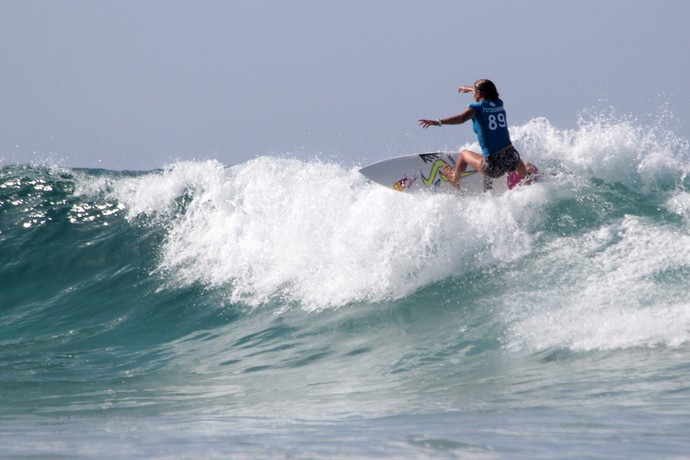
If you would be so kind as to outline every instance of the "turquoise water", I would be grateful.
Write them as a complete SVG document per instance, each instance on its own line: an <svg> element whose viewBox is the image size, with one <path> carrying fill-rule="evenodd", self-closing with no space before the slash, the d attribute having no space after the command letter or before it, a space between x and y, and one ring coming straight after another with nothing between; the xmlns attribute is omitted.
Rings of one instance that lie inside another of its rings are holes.
<svg viewBox="0 0 690 460"><path fill-rule="evenodd" d="M541 183L495 197L460 198L450 195L404 195L367 182L355 167L319 161L264 157L234 166L211 161L178 162L156 171L132 172L74 169L56 166L3 164L0 179L0 457L400 458L654 458L690 456L690 387L686 378L690 370L690 160L687 141L659 127L642 127L633 121L598 118L584 122L575 130L560 130L542 118L511 130L516 144L545 174Z"/></svg>

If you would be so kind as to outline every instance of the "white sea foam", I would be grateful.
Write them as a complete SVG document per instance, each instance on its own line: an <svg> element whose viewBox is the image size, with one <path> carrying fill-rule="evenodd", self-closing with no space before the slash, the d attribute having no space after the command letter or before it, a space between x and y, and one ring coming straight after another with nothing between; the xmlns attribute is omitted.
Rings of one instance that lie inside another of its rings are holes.
<svg viewBox="0 0 690 460"><path fill-rule="evenodd" d="M609 349L658 345L677 346L690 340L690 303L687 297L687 284L690 273L690 236L671 226L659 227L654 221L634 216L626 216L621 219L583 235L555 240L544 252L530 271L530 276L542 279L539 290L532 292L532 303L506 299L509 308L506 315L510 331L509 340L511 347L541 350L555 348L566 348L578 350Z"/></svg>
<svg viewBox="0 0 690 460"><path fill-rule="evenodd" d="M633 189L640 189L644 194L659 189L669 190L681 186L690 171L690 152L687 141L661 126L642 125L626 118L619 119L611 116L599 115L581 119L576 130L559 130L546 119L539 118L519 127L512 128L511 132L515 143L519 147L524 158L539 165L557 162L571 172L583 178L595 178L610 183L619 183Z"/></svg>
<svg viewBox="0 0 690 460"><path fill-rule="evenodd" d="M530 239L524 221L530 210L521 211L509 198L486 200L479 198L461 200L451 195L411 196L366 183L356 169L314 161L288 160L264 157L223 170L217 163L179 164L159 175L139 179L140 185L127 184L120 189L119 199L132 201L131 213L149 213L158 208L167 211L171 197L180 194L183 186L193 191L193 198L183 214L174 216L162 253L160 268L182 285L200 283L205 286L226 289L231 301L257 305L279 298L284 302L317 309L361 301L380 301L405 296L422 286L495 261L515 258L529 251Z"/></svg>

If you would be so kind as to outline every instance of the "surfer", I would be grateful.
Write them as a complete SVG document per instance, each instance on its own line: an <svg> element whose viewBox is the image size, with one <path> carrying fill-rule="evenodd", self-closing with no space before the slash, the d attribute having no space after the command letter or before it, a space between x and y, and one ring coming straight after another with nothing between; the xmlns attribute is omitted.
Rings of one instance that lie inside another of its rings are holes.
<svg viewBox="0 0 690 460"><path fill-rule="evenodd" d="M443 173L451 184L455 187L469 165L489 177L498 178L509 172L517 171L521 178L529 178L530 175L518 152L512 144L507 126L506 113L495 85L490 80L480 79L472 86L462 86L457 90L462 93L472 92L475 102L469 105L465 111L458 115L444 119L431 120L425 119L418 120L424 130L430 126L457 125L472 119L475 132L482 150L482 155L470 150L462 150L454 170L448 165L443 168Z"/></svg>

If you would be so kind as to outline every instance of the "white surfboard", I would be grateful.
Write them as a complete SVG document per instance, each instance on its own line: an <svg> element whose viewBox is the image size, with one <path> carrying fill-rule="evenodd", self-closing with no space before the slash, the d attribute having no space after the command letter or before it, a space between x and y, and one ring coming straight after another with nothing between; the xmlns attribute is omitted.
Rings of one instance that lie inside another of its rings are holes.
<svg viewBox="0 0 690 460"><path fill-rule="evenodd" d="M433 192L456 192L466 195L478 195L482 193L489 192L496 194L503 193L508 189L505 177L493 180L469 167L460 180L457 188L453 187L442 172L445 164L454 169L459 153L424 153L406 155L377 162L360 169L361 173L374 182L399 191L416 192L424 191Z"/></svg>

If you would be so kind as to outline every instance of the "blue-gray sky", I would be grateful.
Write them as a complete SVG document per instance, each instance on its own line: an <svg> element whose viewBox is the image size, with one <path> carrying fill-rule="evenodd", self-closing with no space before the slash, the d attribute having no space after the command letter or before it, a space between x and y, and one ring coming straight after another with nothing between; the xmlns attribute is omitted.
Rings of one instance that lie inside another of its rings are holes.
<svg viewBox="0 0 690 460"><path fill-rule="evenodd" d="M364 163L400 154L458 146L474 139L469 126L440 131L420 130L416 119L456 115L471 101L454 90L481 77L495 80L508 109L510 125L522 124L535 117L546 117L558 127L572 128L581 110L613 108L619 113L651 121L666 109L673 113L672 128L685 139L690 131L690 28L690 2L683 0L530 0L526 1L290 0L215 1L145 0L0 0L0 160L26 162L48 159L67 166L137 169L157 168L176 160L214 158L229 166L262 155L322 157L346 164Z"/></svg>

